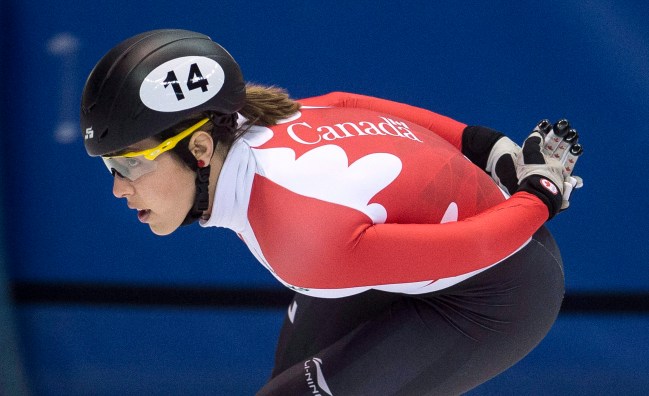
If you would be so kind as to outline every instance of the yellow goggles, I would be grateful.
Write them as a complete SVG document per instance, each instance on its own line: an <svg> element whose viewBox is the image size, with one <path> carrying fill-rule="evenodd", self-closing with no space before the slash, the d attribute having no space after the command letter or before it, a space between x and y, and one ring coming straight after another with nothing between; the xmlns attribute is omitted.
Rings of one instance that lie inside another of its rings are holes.
<svg viewBox="0 0 649 396"><path fill-rule="evenodd" d="M205 118L173 137L167 139L155 147L150 149L134 152L129 152L121 155L111 156L104 156L102 159L110 172L114 175L117 174L122 177L133 181L145 174L153 171L156 167L155 159L161 154L174 148L179 141L189 136L199 128L208 122L210 118Z"/></svg>
<svg viewBox="0 0 649 396"><path fill-rule="evenodd" d="M153 148L135 152L131 152L117 156L105 157L103 158L109 158L122 157L129 158L141 156L148 160L154 160L161 154L174 148L178 142L185 138L209 121L209 118L204 118L187 129L172 137L167 139L157 146Z"/></svg>

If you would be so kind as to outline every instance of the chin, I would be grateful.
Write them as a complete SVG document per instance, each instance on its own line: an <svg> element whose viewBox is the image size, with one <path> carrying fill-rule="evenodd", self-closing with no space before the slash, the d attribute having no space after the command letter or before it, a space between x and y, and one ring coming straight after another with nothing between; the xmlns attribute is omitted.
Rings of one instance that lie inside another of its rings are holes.
<svg viewBox="0 0 649 396"><path fill-rule="evenodd" d="M149 224L151 231L156 235L161 236L165 236L170 234L174 232L178 227L179 226L173 227L171 226L163 227Z"/></svg>

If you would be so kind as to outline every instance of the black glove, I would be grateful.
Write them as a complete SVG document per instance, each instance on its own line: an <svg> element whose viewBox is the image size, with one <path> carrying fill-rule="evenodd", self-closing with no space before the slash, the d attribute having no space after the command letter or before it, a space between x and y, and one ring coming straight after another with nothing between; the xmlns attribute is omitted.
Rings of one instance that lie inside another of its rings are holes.
<svg viewBox="0 0 649 396"><path fill-rule="evenodd" d="M583 151L582 147L577 143L578 137L576 130L571 129L568 120L561 120L552 126L547 120L542 120L525 141L522 150L522 154L516 157L516 175L520 181L518 191L525 191L537 196L548 206L551 218L559 212L569 206L569 200L573 190L584 186L581 178L572 175L575 163Z"/></svg>
<svg viewBox="0 0 649 396"><path fill-rule="evenodd" d="M516 169L516 159L521 156L522 148L507 137L501 137L493 146L488 158L485 170L489 173L491 177L499 187L511 195L519 189L519 180Z"/></svg>
<svg viewBox="0 0 649 396"><path fill-rule="evenodd" d="M500 188L511 195L518 189L518 179L516 175L515 159L521 151L520 147L500 132L483 126L467 126L463 132L462 141L462 151L465 156L475 164L487 172Z"/></svg>

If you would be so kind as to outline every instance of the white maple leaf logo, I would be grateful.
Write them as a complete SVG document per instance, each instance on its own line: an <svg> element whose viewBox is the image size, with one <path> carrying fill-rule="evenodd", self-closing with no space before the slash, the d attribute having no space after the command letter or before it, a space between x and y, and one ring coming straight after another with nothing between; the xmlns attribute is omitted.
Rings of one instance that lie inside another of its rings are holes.
<svg viewBox="0 0 649 396"><path fill-rule="evenodd" d="M334 145L325 145L310 150L297 159L294 150L287 148L253 149L258 163L263 171L262 175L285 188L301 195L349 207L363 212L376 223L384 223L387 217L387 210L378 203L368 203L373 197L396 179L402 168L402 162L397 156L387 153L377 153L369 154L350 164L347 155L341 147Z"/></svg>

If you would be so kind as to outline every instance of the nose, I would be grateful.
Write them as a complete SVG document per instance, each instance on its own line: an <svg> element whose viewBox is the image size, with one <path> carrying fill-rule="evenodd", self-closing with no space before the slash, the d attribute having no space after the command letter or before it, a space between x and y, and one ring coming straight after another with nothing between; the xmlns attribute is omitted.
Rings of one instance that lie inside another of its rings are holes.
<svg viewBox="0 0 649 396"><path fill-rule="evenodd" d="M116 174L114 177L113 189L113 193L115 197L119 198L123 198L127 196L132 195L134 191L132 183L127 179L120 176Z"/></svg>

